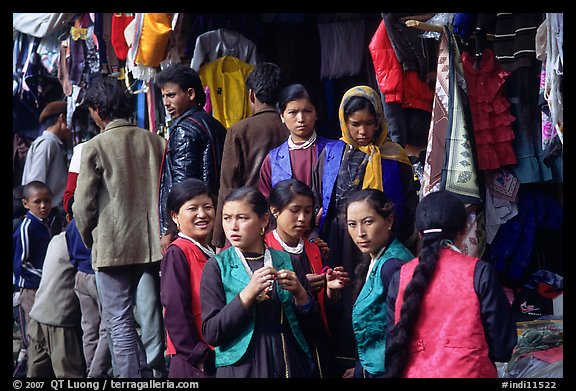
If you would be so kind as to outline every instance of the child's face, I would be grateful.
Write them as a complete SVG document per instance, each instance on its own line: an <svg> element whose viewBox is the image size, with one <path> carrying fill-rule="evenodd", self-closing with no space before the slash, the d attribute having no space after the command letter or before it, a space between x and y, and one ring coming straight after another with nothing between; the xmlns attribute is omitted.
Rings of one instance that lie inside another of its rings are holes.
<svg viewBox="0 0 576 391"><path fill-rule="evenodd" d="M292 246L295 246L302 237L310 228L313 212L313 200L303 195L295 195L292 199L281 211L279 211L272 207L272 212L276 217L276 229L283 241Z"/></svg>
<svg viewBox="0 0 576 391"><path fill-rule="evenodd" d="M207 244L208 237L212 232L214 226L215 212L213 203L211 198L205 194L201 194L187 201L182 205L177 213L171 212L172 221L179 227L179 231L189 236L203 244Z"/></svg>
<svg viewBox="0 0 576 391"><path fill-rule="evenodd" d="M39 189L31 189L29 198L22 198L23 206L39 218L43 219L47 218L50 213L52 206L52 198L48 189L46 188L41 188Z"/></svg>
<svg viewBox="0 0 576 391"><path fill-rule="evenodd" d="M301 98L287 103L286 107L281 116L287 127L291 133L293 141L298 142L304 142L308 140L313 133L317 117L316 109L309 99L305 98Z"/></svg>
<svg viewBox="0 0 576 391"><path fill-rule="evenodd" d="M228 239L232 246L236 247L245 252L261 252L263 244L262 230L267 226L269 218L267 214L260 218L253 210L251 206L245 201L239 200L226 202L223 206L222 219L223 228Z"/></svg>

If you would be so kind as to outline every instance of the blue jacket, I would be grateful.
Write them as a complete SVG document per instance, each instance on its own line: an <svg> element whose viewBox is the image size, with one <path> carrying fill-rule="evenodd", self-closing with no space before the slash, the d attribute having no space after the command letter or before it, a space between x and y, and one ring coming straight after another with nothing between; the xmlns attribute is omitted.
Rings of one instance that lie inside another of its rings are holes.
<svg viewBox="0 0 576 391"><path fill-rule="evenodd" d="M71 264L79 271L90 274L94 274L94 271L91 265L91 249L87 248L82 240L74 219L72 219L66 229L66 241Z"/></svg>
<svg viewBox="0 0 576 391"><path fill-rule="evenodd" d="M269 153L270 157L271 173L272 182L271 187L280 181L292 178L292 172L291 161L289 152L288 141L286 141L279 146L273 149ZM316 153L316 157L318 157L328 142L334 141L318 135L316 143L317 144Z"/></svg>
<svg viewBox="0 0 576 391"><path fill-rule="evenodd" d="M18 228L13 234L13 282L16 287L31 289L37 289L39 285L42 274L42 269L47 248L52 236L49 225L49 223L45 223L35 215L28 211Z"/></svg>

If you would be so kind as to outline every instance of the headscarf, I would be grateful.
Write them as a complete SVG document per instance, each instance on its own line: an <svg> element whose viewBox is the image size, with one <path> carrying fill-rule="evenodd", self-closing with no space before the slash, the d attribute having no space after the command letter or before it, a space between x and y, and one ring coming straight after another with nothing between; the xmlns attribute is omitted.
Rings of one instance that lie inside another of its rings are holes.
<svg viewBox="0 0 576 391"><path fill-rule="evenodd" d="M375 90L368 86L362 85L350 88L343 96L339 109L339 121L343 136L339 139L369 155L369 160L367 164L362 186L363 189L368 188L383 190L382 179L382 168L381 159L386 159L395 160L408 165L411 167L411 163L405 150L397 143L391 141L388 137L388 131L386 122L384 117L383 108L380 97ZM344 109L348 102L353 96L360 96L369 100L375 109L378 125L374 135L373 141L367 146L360 146L353 140L351 136L345 120Z"/></svg>

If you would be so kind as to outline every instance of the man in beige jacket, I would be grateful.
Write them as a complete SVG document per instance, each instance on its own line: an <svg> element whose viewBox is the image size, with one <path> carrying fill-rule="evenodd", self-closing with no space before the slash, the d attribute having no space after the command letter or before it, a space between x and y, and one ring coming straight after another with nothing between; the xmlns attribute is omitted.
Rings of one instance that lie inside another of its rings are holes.
<svg viewBox="0 0 576 391"><path fill-rule="evenodd" d="M117 375L124 378L152 377L152 373L147 363L145 351L137 332L134 311L137 285L145 272L163 257L161 253L158 207L159 175L166 140L158 135L136 126L129 120L134 112L132 103L121 83L113 79L103 77L95 80L87 90L84 99L93 118L103 131L85 144L83 148L73 210L78 229L86 246L92 249L92 265L96 273L96 281L103 314L110 328Z"/></svg>

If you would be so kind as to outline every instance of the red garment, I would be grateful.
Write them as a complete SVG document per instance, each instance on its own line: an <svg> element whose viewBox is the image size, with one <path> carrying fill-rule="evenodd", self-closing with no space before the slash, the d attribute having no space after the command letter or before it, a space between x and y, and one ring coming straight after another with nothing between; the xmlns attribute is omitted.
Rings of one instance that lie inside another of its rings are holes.
<svg viewBox="0 0 576 391"><path fill-rule="evenodd" d="M317 244L309 242L308 240L304 240L304 250L309 261L313 273L321 275L323 267L320 248ZM324 302L324 297L325 289L321 289L317 294L317 300L319 304L321 315L325 330L328 334L329 331ZM281 245L274 236L272 230L265 235L265 244L271 248L282 251L283 249Z"/></svg>
<svg viewBox="0 0 576 391"><path fill-rule="evenodd" d="M115 52L116 56L119 60L126 60L129 48L126 41L124 34L124 29L131 23L134 18L134 13L113 13L112 19L111 32L111 42Z"/></svg>
<svg viewBox="0 0 576 391"><path fill-rule="evenodd" d="M369 47L373 62L379 87L384 96L385 102L390 103L400 103L402 108L408 108L419 109L432 112L432 108L434 96L434 91L432 87L420 79L417 72L412 70L404 71L400 63L397 58L385 28L384 20L382 20L371 40Z"/></svg>
<svg viewBox="0 0 576 391"><path fill-rule="evenodd" d="M69 171L68 174L66 186L63 198L63 204L64 210L67 214L69 211L69 201L73 198L75 189L76 188L77 180L79 174L78 173Z"/></svg>
<svg viewBox="0 0 576 391"><path fill-rule="evenodd" d="M517 163L516 154L513 147L514 131L512 125L515 119L510 110L510 104L505 94L503 86L510 73L506 72L495 59L493 52L486 47L477 68L472 54L464 52L461 57L472 119L478 166L481 170L497 169L503 166Z"/></svg>
<svg viewBox="0 0 576 391"><path fill-rule="evenodd" d="M200 297L200 287L202 272L207 260L204 254L194 243L187 239L179 237L170 244L170 246L174 245L180 248L184 253L189 266L190 277L191 297L192 312L198 335L201 339L205 342L202 332L202 323ZM168 330L166 330L166 355L173 355L177 353L169 335ZM213 347L208 344L209 345L213 350Z"/></svg>
<svg viewBox="0 0 576 391"><path fill-rule="evenodd" d="M416 322L409 347L409 355L404 377L417 378L497 378L497 367L489 358L489 351L482 323L480 301L474 289L474 272L478 259L462 254L450 249L442 249L432 278L423 296L419 316ZM418 264L418 257L402 266L400 273L399 289L395 307L395 323L399 320L405 290L412 277L415 268Z"/></svg>

